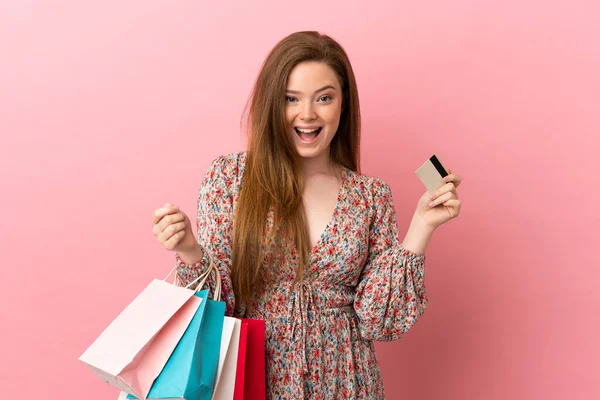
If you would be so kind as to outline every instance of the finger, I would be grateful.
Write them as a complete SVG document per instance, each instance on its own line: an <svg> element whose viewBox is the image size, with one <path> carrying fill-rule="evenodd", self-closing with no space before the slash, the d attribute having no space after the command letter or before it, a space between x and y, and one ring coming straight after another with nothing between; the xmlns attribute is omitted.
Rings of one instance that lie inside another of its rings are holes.
<svg viewBox="0 0 600 400"><path fill-rule="evenodd" d="M179 222L174 219L177 214L169 214L171 215L166 215L161 218L160 221L156 222L154 218L153 221L153 226L152 230L154 235L158 238L168 226L172 223Z"/></svg>
<svg viewBox="0 0 600 400"><path fill-rule="evenodd" d="M443 178L444 182L452 182L454 183L456 187L458 187L462 181L462 177L460 175L454 174L450 174Z"/></svg>
<svg viewBox="0 0 600 400"><path fill-rule="evenodd" d="M160 221L158 224L159 233L164 231L168 226L185 220L185 215L181 212L175 212L177 213L165 215Z"/></svg>
<svg viewBox="0 0 600 400"><path fill-rule="evenodd" d="M170 237L165 243L164 241L164 247L169 250L173 250L181 240L186 232L183 229L175 234Z"/></svg>
<svg viewBox="0 0 600 400"><path fill-rule="evenodd" d="M462 200L454 198L451 198L442 203L445 206L460 206Z"/></svg>
<svg viewBox="0 0 600 400"><path fill-rule="evenodd" d="M461 206L461 201L458 199L451 199L442 204L445 206L452 216L453 217L455 217L459 215Z"/></svg>
<svg viewBox="0 0 600 400"><path fill-rule="evenodd" d="M455 186L453 182L449 182L440 188L436 190L432 196L430 196L430 199L433 200L442 195L449 192L455 191Z"/></svg>
<svg viewBox="0 0 600 400"><path fill-rule="evenodd" d="M172 213L179 211L179 207L170 205L166 205L156 210L155 210L152 217L152 221L153 225L157 224L163 216Z"/></svg>
<svg viewBox="0 0 600 400"><path fill-rule="evenodd" d="M165 243L174 235L182 231L184 231L185 225L184 221L179 223L173 224L172 224L167 227L164 230L158 237L160 242Z"/></svg>
<svg viewBox="0 0 600 400"><path fill-rule="evenodd" d="M454 198L454 193L452 192L448 192L438 197L434 200L429 203L429 206L433 208L440 204L444 203L449 200Z"/></svg>

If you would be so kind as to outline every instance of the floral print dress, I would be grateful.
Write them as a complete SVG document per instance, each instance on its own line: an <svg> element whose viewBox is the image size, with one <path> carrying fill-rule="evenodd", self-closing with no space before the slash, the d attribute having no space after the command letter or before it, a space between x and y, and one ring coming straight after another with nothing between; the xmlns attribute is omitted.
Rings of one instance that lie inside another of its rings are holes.
<svg viewBox="0 0 600 400"><path fill-rule="evenodd" d="M364 176L344 167L336 206L329 222L316 245L312 249L304 280L293 287L298 255L294 246L286 246L269 260L276 268L265 268L262 272L264 287L239 316L265 320L267 391L268 399L384 399L384 389L372 341L389 341L399 339L422 315L427 304L424 276L425 256L404 249L399 242L391 190L381 179ZM218 266L222 280L222 294L226 303L227 315L234 315L235 301L230 274L233 225L233 219L245 165L246 153L242 152L219 157L213 161L204 177L199 191L197 214L198 241L205 251L203 259L194 264L185 264L176 253L178 284L186 285L209 267L209 252Z"/></svg>

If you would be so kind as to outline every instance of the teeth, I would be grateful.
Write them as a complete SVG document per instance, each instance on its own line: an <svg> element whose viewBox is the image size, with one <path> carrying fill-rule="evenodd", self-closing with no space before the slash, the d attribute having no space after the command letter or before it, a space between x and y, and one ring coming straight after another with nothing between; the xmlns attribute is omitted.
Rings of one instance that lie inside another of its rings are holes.
<svg viewBox="0 0 600 400"><path fill-rule="evenodd" d="M304 133L312 133L316 132L321 128L311 129L313 130L309 129L304 129L296 128L299 132Z"/></svg>

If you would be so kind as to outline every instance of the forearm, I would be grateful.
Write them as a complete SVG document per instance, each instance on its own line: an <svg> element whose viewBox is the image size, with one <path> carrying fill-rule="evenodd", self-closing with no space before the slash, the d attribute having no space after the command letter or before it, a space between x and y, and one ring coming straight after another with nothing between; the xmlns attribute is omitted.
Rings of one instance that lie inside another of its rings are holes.
<svg viewBox="0 0 600 400"><path fill-rule="evenodd" d="M417 254L424 254L435 229L428 225L419 217L415 214L413 217L410 225L402 245L405 249Z"/></svg>

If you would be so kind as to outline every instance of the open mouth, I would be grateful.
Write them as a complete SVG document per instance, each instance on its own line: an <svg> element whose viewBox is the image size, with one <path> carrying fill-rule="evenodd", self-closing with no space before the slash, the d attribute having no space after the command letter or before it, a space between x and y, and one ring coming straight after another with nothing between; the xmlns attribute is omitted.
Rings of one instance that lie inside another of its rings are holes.
<svg viewBox="0 0 600 400"><path fill-rule="evenodd" d="M303 142L309 143L314 141L322 131L322 127L321 127L314 129L300 129L296 127L294 128L296 132L296 133Z"/></svg>

